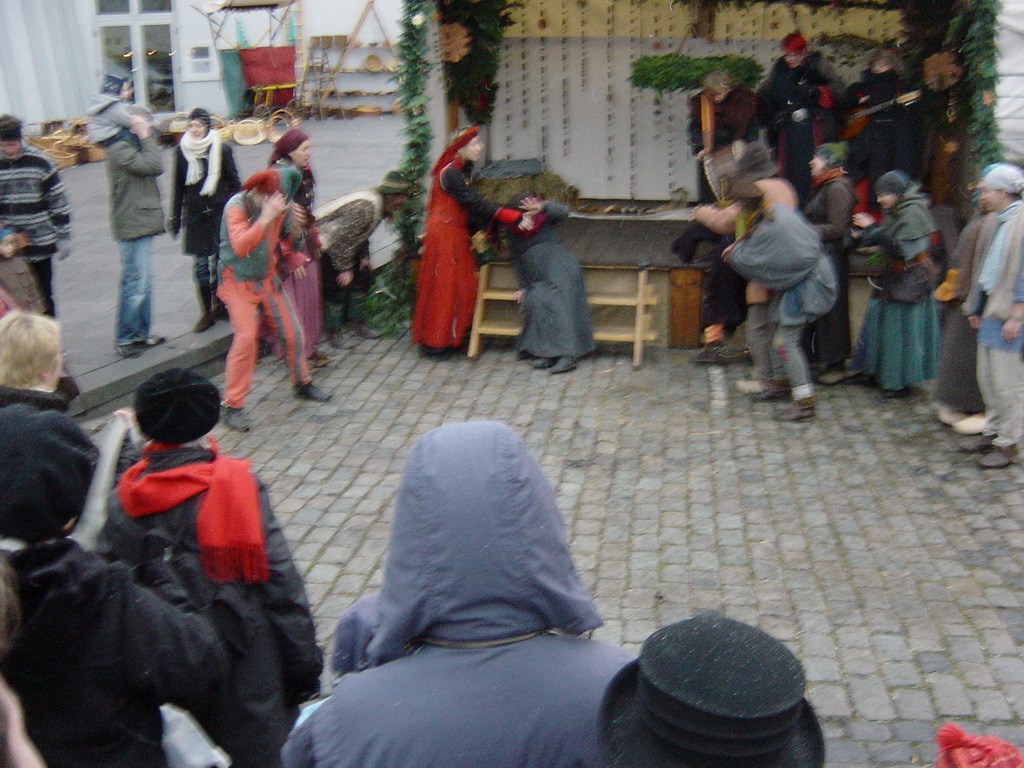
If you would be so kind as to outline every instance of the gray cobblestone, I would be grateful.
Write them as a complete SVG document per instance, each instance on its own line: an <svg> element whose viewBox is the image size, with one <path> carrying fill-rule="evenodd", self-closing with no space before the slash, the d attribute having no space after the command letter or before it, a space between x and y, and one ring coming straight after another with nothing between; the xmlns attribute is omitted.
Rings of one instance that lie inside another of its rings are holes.
<svg viewBox="0 0 1024 768"><path fill-rule="evenodd" d="M824 725L830 768L922 764L934 759L934 728L947 718L972 731L1010 733L1024 744L1024 663L1020 658L1024 637L1024 506L1019 493L1024 470L1016 466L998 477L984 476L955 451L953 438L934 420L923 396L879 408L870 389L848 387L822 391L819 420L800 426L773 423L770 410L729 393L711 400L709 372L688 364L685 351L655 349L639 371L632 371L625 352L605 348L566 377L552 377L514 362L510 348L494 342L478 360L425 364L402 338L363 343L317 374L328 388L345 393L344 404L292 406L284 367L266 358L260 363L249 408L254 427L250 434L216 432L225 451L250 460L268 488L307 585L325 644L339 612L380 583L393 502L407 448L429 428L461 418L497 419L514 425L534 451L554 487L578 567L606 622L593 636L634 650L654 628L709 608L758 625L786 641L806 666L809 697ZM729 367L724 374L727 384L748 372Z"/></svg>

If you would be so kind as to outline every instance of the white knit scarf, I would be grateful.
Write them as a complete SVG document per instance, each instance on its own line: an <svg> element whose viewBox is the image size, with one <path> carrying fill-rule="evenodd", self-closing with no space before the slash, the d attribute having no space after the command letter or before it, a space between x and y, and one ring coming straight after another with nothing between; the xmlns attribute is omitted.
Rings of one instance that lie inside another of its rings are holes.
<svg viewBox="0 0 1024 768"><path fill-rule="evenodd" d="M187 130L183 135L179 145L183 155L187 162L186 185L193 185L199 182L202 178L203 169L200 160L205 157L208 161L208 167L205 181L200 191L200 195L207 196L213 195L219 182L221 167L222 144L218 133L211 128L203 139L194 139Z"/></svg>

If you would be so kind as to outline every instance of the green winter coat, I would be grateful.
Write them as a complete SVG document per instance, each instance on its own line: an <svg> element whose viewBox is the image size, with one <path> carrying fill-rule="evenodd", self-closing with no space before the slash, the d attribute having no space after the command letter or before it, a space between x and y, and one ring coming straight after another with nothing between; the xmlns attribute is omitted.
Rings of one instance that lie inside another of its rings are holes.
<svg viewBox="0 0 1024 768"><path fill-rule="evenodd" d="M115 240L124 241L160 234L165 231L165 222L158 185L156 179L163 171L161 151L154 136L139 140L132 134L107 146L107 168L111 191L110 202L110 215L112 232Z"/></svg>

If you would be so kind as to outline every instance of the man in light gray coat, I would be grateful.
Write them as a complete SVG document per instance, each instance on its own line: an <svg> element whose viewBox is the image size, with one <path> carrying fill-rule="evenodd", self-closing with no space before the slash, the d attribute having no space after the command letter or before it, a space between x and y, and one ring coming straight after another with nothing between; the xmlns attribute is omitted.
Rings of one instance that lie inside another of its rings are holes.
<svg viewBox="0 0 1024 768"><path fill-rule="evenodd" d="M1024 243L1024 172L1017 166L1001 162L990 170L978 183L979 200L985 209L996 214L997 225L986 253L974 263L971 290L962 308L970 325L978 331L977 375L986 410L986 421L981 435L963 440L958 449L966 453L982 453L977 464L983 469L1004 469L1017 460L1020 444L1024 437L1024 363L1021 356L1024 349L1024 262L1022 255Z"/></svg>
<svg viewBox="0 0 1024 768"><path fill-rule="evenodd" d="M428 433L411 449L398 493L382 587L366 652L356 648L348 667L369 667L341 678L331 695L290 737L282 753L285 768L594 768L599 762L597 727L599 705L605 686L630 657L623 649L591 640L584 635L602 624L593 601L574 568L552 488L521 439L506 426L491 422L446 425Z"/></svg>
<svg viewBox="0 0 1024 768"><path fill-rule="evenodd" d="M119 115L124 102L131 99L132 91L130 83L113 75L106 75L102 93L112 95L116 92L120 99L109 99L98 104L92 114L91 135L95 127L109 125L113 135L97 142L107 150L107 167L110 184L110 216L113 235L119 244L122 266L115 336L115 348L121 357L136 357L144 350L162 343L166 339L151 334L152 289L151 254L153 237L164 232L164 217L156 178L163 172L160 148L153 134L150 120L142 114L131 114L127 129L110 119L108 114L115 110Z"/></svg>

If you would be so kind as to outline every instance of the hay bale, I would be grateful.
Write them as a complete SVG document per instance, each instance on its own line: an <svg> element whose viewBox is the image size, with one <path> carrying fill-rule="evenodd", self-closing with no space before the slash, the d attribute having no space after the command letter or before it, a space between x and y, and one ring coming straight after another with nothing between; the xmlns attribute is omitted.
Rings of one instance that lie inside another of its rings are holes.
<svg viewBox="0 0 1024 768"><path fill-rule="evenodd" d="M573 210L577 207L579 196L579 189L570 185L557 174L548 172L535 175L500 179L478 178L473 182L475 187L484 198L498 203L505 204L515 197L527 192L538 194L546 199L566 204Z"/></svg>

